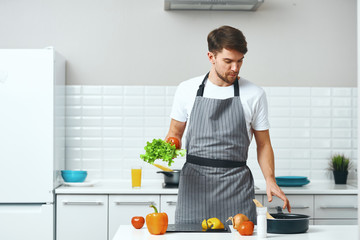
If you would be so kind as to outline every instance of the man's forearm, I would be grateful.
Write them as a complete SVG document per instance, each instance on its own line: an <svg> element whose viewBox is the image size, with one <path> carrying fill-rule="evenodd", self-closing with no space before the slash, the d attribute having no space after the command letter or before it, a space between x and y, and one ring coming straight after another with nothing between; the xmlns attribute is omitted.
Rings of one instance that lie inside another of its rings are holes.
<svg viewBox="0 0 360 240"><path fill-rule="evenodd" d="M262 171L264 177L266 181L275 181L275 179L274 155L273 150L271 144L265 144L267 145L258 146L257 148L257 152L259 165Z"/></svg>
<svg viewBox="0 0 360 240"><path fill-rule="evenodd" d="M166 139L170 137L177 137L175 138L179 139L181 145L181 140L186 126L186 122L182 122L172 119L171 118L170 126L169 130L165 139Z"/></svg>

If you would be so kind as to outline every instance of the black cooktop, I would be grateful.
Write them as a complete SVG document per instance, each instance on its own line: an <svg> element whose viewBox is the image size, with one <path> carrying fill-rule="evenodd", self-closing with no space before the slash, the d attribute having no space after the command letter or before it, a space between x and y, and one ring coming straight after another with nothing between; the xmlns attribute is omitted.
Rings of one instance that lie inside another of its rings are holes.
<svg viewBox="0 0 360 240"><path fill-rule="evenodd" d="M178 188L178 184L168 184L162 183L162 187L165 188Z"/></svg>
<svg viewBox="0 0 360 240"><path fill-rule="evenodd" d="M206 233L217 232L231 233L229 226L225 225L225 228L223 229L213 229L203 230L201 224L169 224L166 232L202 232Z"/></svg>

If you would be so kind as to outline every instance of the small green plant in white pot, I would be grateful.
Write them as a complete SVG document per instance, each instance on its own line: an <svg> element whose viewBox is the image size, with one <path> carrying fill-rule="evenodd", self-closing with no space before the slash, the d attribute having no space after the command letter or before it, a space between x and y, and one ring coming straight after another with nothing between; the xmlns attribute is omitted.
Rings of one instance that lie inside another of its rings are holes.
<svg viewBox="0 0 360 240"><path fill-rule="evenodd" d="M335 183L336 184L346 184L347 181L348 171L350 169L351 165L350 159L345 157L343 154L336 154L332 156L330 161L329 164L329 170L333 172Z"/></svg>

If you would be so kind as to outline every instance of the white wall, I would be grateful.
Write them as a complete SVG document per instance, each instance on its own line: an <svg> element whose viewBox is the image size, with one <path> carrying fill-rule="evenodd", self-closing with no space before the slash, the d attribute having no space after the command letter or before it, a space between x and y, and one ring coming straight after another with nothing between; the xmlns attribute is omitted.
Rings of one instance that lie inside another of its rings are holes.
<svg viewBox="0 0 360 240"><path fill-rule="evenodd" d="M240 28L248 38L249 50L242 71L242 76L262 86L288 86L355 87L357 83L356 78L356 0L268 0L255 12L207 12L188 11L168 12L163 10L163 0L23 0L1 0L0 5L0 48L40 48L51 45L64 55L68 61L67 84L74 85L158 85L173 86L190 77L202 74L208 70L206 35L214 28L225 24Z"/></svg>

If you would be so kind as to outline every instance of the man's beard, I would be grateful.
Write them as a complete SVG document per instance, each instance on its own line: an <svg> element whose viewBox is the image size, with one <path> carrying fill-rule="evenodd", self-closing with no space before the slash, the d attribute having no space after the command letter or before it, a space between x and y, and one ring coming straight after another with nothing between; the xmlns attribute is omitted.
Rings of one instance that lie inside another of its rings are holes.
<svg viewBox="0 0 360 240"><path fill-rule="evenodd" d="M223 81L229 84L233 84L235 80L236 80L237 80L237 75L234 81L233 79L233 81L228 80L225 75L223 77L215 68L215 71L218 77Z"/></svg>

